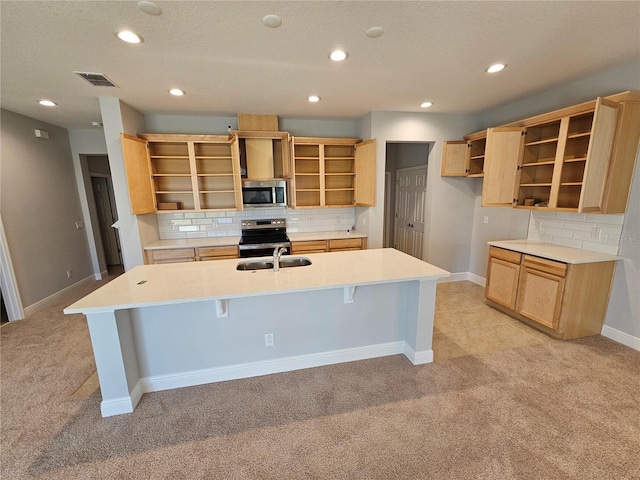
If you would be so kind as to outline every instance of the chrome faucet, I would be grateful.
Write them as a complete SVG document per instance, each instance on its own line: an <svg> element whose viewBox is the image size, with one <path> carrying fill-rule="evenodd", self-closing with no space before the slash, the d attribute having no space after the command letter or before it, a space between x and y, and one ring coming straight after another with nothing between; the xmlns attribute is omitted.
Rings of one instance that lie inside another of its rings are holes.
<svg viewBox="0 0 640 480"><path fill-rule="evenodd" d="M275 272L279 271L279 266L280 258L282 254L287 252L287 248L282 246L276 246L273 253L273 268Z"/></svg>

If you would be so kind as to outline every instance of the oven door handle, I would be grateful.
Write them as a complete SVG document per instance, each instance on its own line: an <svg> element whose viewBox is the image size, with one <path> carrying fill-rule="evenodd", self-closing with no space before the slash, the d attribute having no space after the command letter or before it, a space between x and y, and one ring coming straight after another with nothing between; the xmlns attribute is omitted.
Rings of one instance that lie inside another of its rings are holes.
<svg viewBox="0 0 640 480"><path fill-rule="evenodd" d="M276 247L280 247L290 248L291 245L290 242L279 242L275 243L251 244L247 244L239 245L239 249L242 250L269 249L275 249Z"/></svg>

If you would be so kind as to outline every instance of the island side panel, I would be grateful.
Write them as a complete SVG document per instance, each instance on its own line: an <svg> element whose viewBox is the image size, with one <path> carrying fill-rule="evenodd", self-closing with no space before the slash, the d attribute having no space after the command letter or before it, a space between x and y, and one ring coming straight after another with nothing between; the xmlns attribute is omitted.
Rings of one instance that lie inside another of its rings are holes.
<svg viewBox="0 0 640 480"><path fill-rule="evenodd" d="M101 411L103 417L132 412L140 399L142 392L139 382L139 371L132 330L130 314L128 310L86 314L102 396Z"/></svg>
<svg viewBox="0 0 640 480"><path fill-rule="evenodd" d="M276 372L395 354L404 353L404 325L398 314L398 284L381 284L355 287L354 303L345 303L344 288L232 299L229 300L229 317L216 317L215 301L135 309L132 313L134 333L144 391L151 391ZM274 334L274 345L266 348L264 336L269 333Z"/></svg>
<svg viewBox="0 0 640 480"><path fill-rule="evenodd" d="M408 281L398 284L399 305L398 315L403 321L405 332L404 336L406 345L404 355L415 365L433 362L433 353L432 346L435 311L435 300L437 280Z"/></svg>

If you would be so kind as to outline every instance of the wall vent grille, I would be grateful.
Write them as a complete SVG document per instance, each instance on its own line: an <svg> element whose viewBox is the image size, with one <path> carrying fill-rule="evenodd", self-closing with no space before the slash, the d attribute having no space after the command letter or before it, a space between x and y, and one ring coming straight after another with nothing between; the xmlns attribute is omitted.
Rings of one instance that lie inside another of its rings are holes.
<svg viewBox="0 0 640 480"><path fill-rule="evenodd" d="M85 80L94 86L103 87L119 87L109 79L103 74L99 73L83 72L74 71L73 73L77 75Z"/></svg>

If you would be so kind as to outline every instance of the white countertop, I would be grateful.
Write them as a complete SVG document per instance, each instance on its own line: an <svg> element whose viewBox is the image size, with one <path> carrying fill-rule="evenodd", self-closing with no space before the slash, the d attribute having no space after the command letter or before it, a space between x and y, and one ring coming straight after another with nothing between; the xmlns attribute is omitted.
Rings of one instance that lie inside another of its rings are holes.
<svg viewBox="0 0 640 480"><path fill-rule="evenodd" d="M489 245L531 255L571 264L592 263L621 260L621 257L614 255L592 251L562 246L531 240L506 240L502 241L492 241L488 242Z"/></svg>
<svg viewBox="0 0 640 480"><path fill-rule="evenodd" d="M179 248L195 248L238 245L241 237L237 234L236 236L214 237L209 237L185 239L175 239L159 240L143 247L146 250L157 250ZM322 240L350 238L366 238L368 235L358 232L334 231L328 232L307 232L303 233L299 232L292 233L286 232L291 241L299 241Z"/></svg>
<svg viewBox="0 0 640 480"><path fill-rule="evenodd" d="M389 248L301 255L312 260L312 265L286 268L278 270L238 271L235 266L242 259L221 260L202 262L162 264L137 266L65 309L63 313L95 313L123 309L275 294L417 280L432 280L449 276L449 272L393 249Z"/></svg>

